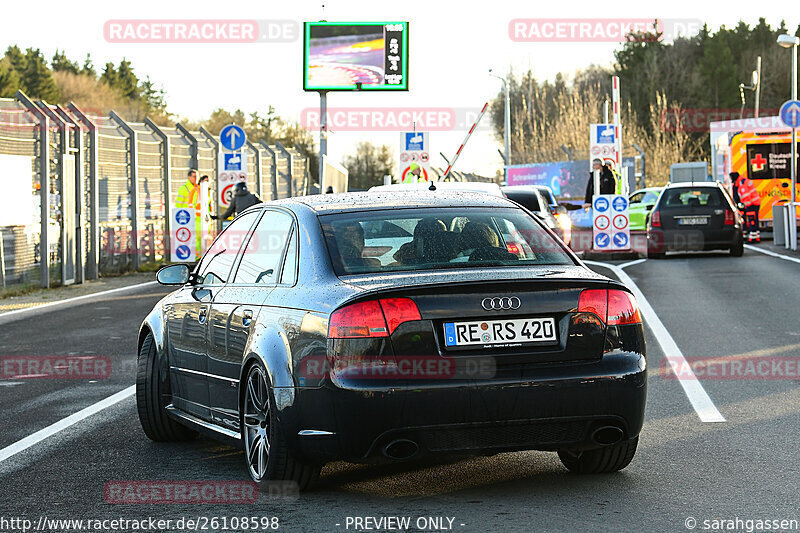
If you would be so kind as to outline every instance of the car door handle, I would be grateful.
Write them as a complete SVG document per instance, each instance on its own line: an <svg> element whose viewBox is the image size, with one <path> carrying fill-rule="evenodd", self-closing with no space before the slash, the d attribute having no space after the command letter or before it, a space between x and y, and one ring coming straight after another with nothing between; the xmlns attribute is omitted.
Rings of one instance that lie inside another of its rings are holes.
<svg viewBox="0 0 800 533"><path fill-rule="evenodd" d="M243 312L242 320L242 324L245 326L249 326L252 321L253 315L253 311L249 309L245 309Z"/></svg>
<svg viewBox="0 0 800 533"><path fill-rule="evenodd" d="M208 311L206 308L202 308L199 313L198 318L198 322L202 324L203 323L204 323L207 317Z"/></svg>

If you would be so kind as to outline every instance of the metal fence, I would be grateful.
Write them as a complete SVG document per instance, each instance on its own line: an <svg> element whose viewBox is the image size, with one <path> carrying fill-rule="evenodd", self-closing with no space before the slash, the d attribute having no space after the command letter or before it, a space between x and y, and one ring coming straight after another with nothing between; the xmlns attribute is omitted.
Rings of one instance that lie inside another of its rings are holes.
<svg viewBox="0 0 800 533"><path fill-rule="evenodd" d="M212 210L221 213L216 191L219 139L204 129L192 132L180 124L170 127L159 126L147 118L141 123L127 122L114 112L102 115L83 110L72 104L61 106L31 100L20 91L13 99L0 99L0 158L17 168L30 166L30 175L2 175L1 180L31 180L31 198L7 198L6 202L19 203L21 215L13 224L0 226L0 283L3 288L27 285L67 285L156 263L169 256L169 217L165 216L189 170L195 167L200 175L209 175ZM246 147L248 187L265 201L298 195L310 190L309 156L294 148L260 142L249 142Z"/></svg>

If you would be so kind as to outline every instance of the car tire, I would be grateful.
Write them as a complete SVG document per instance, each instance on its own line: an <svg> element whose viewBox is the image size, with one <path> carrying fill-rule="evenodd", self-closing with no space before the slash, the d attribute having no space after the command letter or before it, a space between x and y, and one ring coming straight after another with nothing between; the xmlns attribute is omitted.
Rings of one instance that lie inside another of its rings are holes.
<svg viewBox="0 0 800 533"><path fill-rule="evenodd" d="M154 441L161 442L170 442L191 440L197 436L197 432L179 424L167 415L166 408L169 398L169 384L168 377L160 374L156 348L153 333L147 333L139 352L137 365L136 394L137 409L141 425L147 437Z"/></svg>
<svg viewBox="0 0 800 533"><path fill-rule="evenodd" d="M730 249L730 255L734 257L742 257L744 252L744 239L740 238L734 243Z"/></svg>
<svg viewBox="0 0 800 533"><path fill-rule="evenodd" d="M288 481L297 483L298 489L304 491L311 489L319 478L321 465L299 460L289 449L277 416L277 410L274 396L264 366L258 361L248 367L242 387L242 405L240 411L240 425L245 454L246 467L252 479L260 485L278 481ZM265 438L267 445L266 456L263 455Z"/></svg>
<svg viewBox="0 0 800 533"><path fill-rule="evenodd" d="M583 451L575 453L565 450L558 451L559 458L564 466L571 472L578 474L596 474L616 472L625 468L633 459L638 443L638 437L623 441L616 444L597 449Z"/></svg>

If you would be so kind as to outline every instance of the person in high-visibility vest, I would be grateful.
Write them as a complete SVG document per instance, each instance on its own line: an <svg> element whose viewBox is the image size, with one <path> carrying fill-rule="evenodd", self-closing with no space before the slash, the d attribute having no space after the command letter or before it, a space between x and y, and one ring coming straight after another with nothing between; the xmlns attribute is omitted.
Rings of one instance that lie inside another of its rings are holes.
<svg viewBox="0 0 800 533"><path fill-rule="evenodd" d="M748 242L760 242L759 217L759 212L761 204L761 198L752 180L744 176L740 176L737 172L731 172L729 176L732 186L733 197L735 202L744 204L744 208L745 227L748 234Z"/></svg>
<svg viewBox="0 0 800 533"><path fill-rule="evenodd" d="M198 260L202 251L202 220L201 197L197 176L197 170L190 169L187 176L187 182L182 185L178 190L175 202L175 207L182 208L194 208L195 212L195 256Z"/></svg>

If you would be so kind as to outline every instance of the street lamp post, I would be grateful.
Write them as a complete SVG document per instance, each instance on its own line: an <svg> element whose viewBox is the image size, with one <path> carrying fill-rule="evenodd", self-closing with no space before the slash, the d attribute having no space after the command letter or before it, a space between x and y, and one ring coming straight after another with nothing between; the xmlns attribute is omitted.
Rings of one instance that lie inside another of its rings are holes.
<svg viewBox="0 0 800 533"><path fill-rule="evenodd" d="M508 168L510 164L510 92L508 83L506 79L491 73L493 69L489 69L489 75L502 81L505 93L504 116L504 150L505 154L504 177L507 186L508 184Z"/></svg>
<svg viewBox="0 0 800 533"><path fill-rule="evenodd" d="M790 226L790 248L797 251L797 212L796 208L797 166L797 143L796 128L792 128L791 141L791 202L790 206L792 212ZM791 100L797 100L797 61L798 45L800 45L800 38L786 34L778 36L777 43L782 47L792 49L792 65Z"/></svg>

